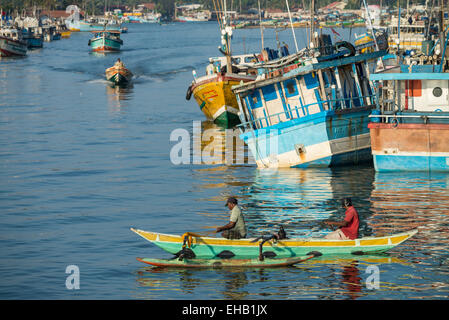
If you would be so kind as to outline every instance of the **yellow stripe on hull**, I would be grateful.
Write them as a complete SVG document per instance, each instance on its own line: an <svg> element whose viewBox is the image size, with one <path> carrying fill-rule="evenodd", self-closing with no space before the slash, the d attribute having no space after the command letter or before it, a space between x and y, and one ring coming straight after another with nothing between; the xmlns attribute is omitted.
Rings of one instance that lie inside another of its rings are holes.
<svg viewBox="0 0 449 320"><path fill-rule="evenodd" d="M369 237L353 240L330 240L318 238L319 239L310 238L302 240L295 239L278 241L274 245L278 247L336 247L355 246L359 247L370 246L396 245L406 240L418 232L416 229L405 233L381 237ZM231 240L223 238L199 237L192 236L192 244L204 245L208 245L212 246L217 245L251 247L258 246L258 242L251 242L252 239L247 239ZM131 228L131 230L149 241L155 241L177 243L182 244L183 240L182 236L162 234L135 229ZM265 243L265 246L273 246L272 241Z"/></svg>
<svg viewBox="0 0 449 320"><path fill-rule="evenodd" d="M417 42L415 41L401 41L400 44L400 46L410 46L419 47L419 49L422 45L422 41ZM395 42L391 42L390 40L389 45L389 46L396 47L397 45L397 43Z"/></svg>

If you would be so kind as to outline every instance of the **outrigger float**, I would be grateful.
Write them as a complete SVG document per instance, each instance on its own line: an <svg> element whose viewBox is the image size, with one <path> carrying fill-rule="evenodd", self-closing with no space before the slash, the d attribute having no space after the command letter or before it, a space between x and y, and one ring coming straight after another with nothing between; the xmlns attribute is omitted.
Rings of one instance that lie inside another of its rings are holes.
<svg viewBox="0 0 449 320"><path fill-rule="evenodd" d="M276 257L276 259L308 256L313 253L324 255L347 254L363 254L380 253L385 252L399 245L417 233L417 228L409 231L392 235L379 237L368 237L352 240L331 240L320 238L301 238L276 240L272 239L267 242L266 247L265 256ZM189 246L189 248L196 258L201 259L213 259L218 257L249 258L257 258L260 254L259 244L255 242L255 239L249 239L229 240L224 238L220 238L196 236L188 233L183 235L172 235L153 232L149 232L137 229L131 228L132 231L164 250L173 254L177 254L187 238Z"/></svg>
<svg viewBox="0 0 449 320"><path fill-rule="evenodd" d="M154 266L159 267L195 268L224 268L235 267L240 268L244 267L248 268L264 268L285 267L304 262L315 257L312 253L311 255L303 257L280 258L272 259L215 259L169 259L137 258L138 261Z"/></svg>

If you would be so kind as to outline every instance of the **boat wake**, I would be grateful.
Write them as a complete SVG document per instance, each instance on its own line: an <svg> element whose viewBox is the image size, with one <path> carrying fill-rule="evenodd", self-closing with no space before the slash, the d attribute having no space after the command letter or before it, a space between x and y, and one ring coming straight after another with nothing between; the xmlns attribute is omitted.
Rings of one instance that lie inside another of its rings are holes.
<svg viewBox="0 0 449 320"><path fill-rule="evenodd" d="M133 70L134 76L134 81L137 83L149 82L153 82L162 83L171 80L179 74L186 72L190 72L194 68L191 66L185 66L180 68L169 70L162 71L158 72L149 72L142 67L138 67Z"/></svg>

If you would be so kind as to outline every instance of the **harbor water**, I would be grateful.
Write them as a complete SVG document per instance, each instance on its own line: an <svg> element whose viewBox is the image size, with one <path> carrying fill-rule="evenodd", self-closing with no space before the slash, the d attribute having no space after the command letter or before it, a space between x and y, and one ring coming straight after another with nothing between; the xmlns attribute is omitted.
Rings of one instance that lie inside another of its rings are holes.
<svg viewBox="0 0 449 320"><path fill-rule="evenodd" d="M26 58L0 60L0 299L270 299L448 299L449 292L449 174L405 173L376 174L371 163L341 168L268 170L256 168L246 148L236 151L244 154L242 163L215 162L211 164L195 157L194 146L198 146L197 127L203 132L211 129L219 137L227 133L206 120L194 100L185 101L186 90L193 78L192 71L203 76L209 57L219 56L220 35L217 23L149 24L129 24L121 52L105 55L89 53L89 33L72 33L71 38L44 44L44 49L29 51ZM329 232L319 222L325 219L341 220L345 215L339 201L344 197L351 197L360 216L362 236L378 236L420 228L417 235L384 255L324 257L315 258L289 268L271 269L228 269L180 270L153 268L136 261L136 257L170 258L170 255L131 232L130 227L165 233L206 232L227 223L229 214L223 203L230 194L239 198L251 238L276 231L283 225L289 237L322 237ZM234 53L261 52L260 29L234 29L232 48ZM105 81L104 70L112 65L119 57L135 76L133 84L125 88L113 87ZM176 132L187 133L190 149L187 160L178 164L173 159L173 150L181 141ZM287 43L291 53L295 47L290 29L277 33L280 44ZM277 48L276 33L274 29L264 29L265 47ZM336 28L336 32L346 41L364 30ZM66 283L74 267L79 273L79 288L74 288ZM295 29L299 47L304 47L307 37L306 29ZM203 149L219 139L204 141L204 136L200 144ZM323 28L339 41L339 35Z"/></svg>

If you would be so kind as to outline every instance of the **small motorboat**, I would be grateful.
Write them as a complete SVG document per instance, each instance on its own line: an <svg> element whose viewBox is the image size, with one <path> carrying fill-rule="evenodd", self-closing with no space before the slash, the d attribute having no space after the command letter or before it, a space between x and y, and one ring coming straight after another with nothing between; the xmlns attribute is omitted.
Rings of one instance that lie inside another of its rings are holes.
<svg viewBox="0 0 449 320"><path fill-rule="evenodd" d="M117 85L124 85L128 84L131 80L133 76L132 72L127 69L122 62L121 62L119 58L116 63L105 71L107 80Z"/></svg>
<svg viewBox="0 0 449 320"><path fill-rule="evenodd" d="M71 34L71 31L67 30L63 30L65 31L61 31L61 38L70 38Z"/></svg>

